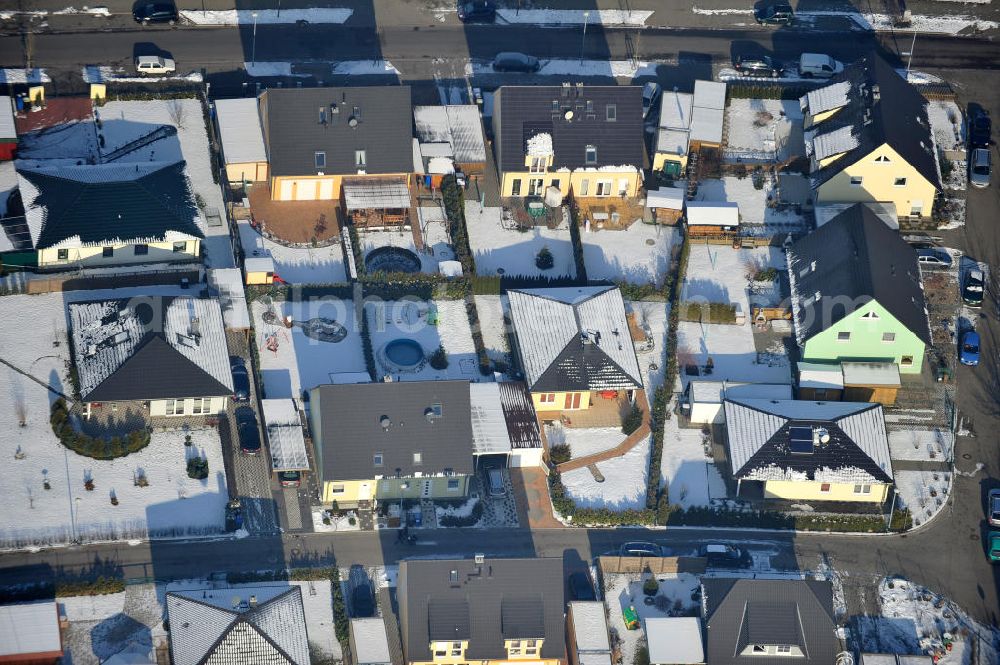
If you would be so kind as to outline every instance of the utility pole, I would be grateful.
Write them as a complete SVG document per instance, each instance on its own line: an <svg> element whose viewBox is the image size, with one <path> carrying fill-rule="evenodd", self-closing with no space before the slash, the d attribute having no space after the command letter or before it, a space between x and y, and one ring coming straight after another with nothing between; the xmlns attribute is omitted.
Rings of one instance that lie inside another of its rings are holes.
<svg viewBox="0 0 1000 665"><path fill-rule="evenodd" d="M581 50L580 61L582 64L585 50L585 42L588 20L590 12L588 11L584 11L583 14L584 19L581 46Z"/></svg>
<svg viewBox="0 0 1000 665"><path fill-rule="evenodd" d="M910 49L908 55L907 65L906 72L906 79L909 83L909 78L913 52L915 48L915 42L917 34L917 30L914 30Z"/></svg>
<svg viewBox="0 0 1000 665"><path fill-rule="evenodd" d="M252 57L251 62L252 66L255 65L255 58L256 36L257 21L258 13L253 11L252 16L253 20L252 43Z"/></svg>

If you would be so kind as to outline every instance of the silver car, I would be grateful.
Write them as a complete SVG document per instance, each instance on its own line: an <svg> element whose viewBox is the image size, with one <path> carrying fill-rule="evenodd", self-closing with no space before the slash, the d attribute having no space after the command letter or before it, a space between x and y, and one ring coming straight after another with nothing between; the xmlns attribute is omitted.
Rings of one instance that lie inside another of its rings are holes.
<svg viewBox="0 0 1000 665"><path fill-rule="evenodd" d="M1000 489L994 488L989 491L987 505L988 519L990 526L1000 527Z"/></svg>
<svg viewBox="0 0 1000 665"><path fill-rule="evenodd" d="M972 185L979 188L985 188L990 184L991 166L991 151L987 148L976 148L973 153L969 169L969 180Z"/></svg>

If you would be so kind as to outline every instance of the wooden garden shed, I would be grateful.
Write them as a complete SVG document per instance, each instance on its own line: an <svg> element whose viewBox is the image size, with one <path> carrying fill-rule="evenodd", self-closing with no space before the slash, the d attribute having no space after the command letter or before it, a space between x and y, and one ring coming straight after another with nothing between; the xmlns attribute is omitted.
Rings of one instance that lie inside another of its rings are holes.
<svg viewBox="0 0 1000 665"><path fill-rule="evenodd" d="M894 405L901 383L898 365L892 362L845 362L841 364L843 374L844 400L854 402L873 402L889 405Z"/></svg>
<svg viewBox="0 0 1000 665"><path fill-rule="evenodd" d="M686 219L689 237L694 242L702 242L712 244L731 244L738 238L740 220L738 204L734 202L721 202L689 201L686 205Z"/></svg>

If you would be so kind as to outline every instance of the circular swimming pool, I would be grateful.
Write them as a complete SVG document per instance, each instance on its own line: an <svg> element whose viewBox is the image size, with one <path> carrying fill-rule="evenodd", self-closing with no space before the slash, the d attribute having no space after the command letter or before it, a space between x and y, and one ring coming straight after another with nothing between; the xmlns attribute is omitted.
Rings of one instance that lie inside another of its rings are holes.
<svg viewBox="0 0 1000 665"><path fill-rule="evenodd" d="M383 347L381 355L391 371L418 371L426 361L424 351L420 344L410 339L397 339L389 342Z"/></svg>
<svg viewBox="0 0 1000 665"><path fill-rule="evenodd" d="M373 249L365 258L365 268L370 273L378 272L395 273L418 273L421 269L421 262L419 256L408 248L386 246Z"/></svg>

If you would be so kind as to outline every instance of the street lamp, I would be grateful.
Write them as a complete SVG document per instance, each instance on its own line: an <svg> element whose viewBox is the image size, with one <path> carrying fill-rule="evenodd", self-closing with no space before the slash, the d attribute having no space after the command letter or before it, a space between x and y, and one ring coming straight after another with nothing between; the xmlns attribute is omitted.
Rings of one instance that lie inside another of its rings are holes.
<svg viewBox="0 0 1000 665"><path fill-rule="evenodd" d="M75 512L72 504L71 506L71 515L72 537L74 543L79 542L79 537L78 537L76 520L79 514L79 505L81 500L80 497L75 497Z"/></svg>
<svg viewBox="0 0 1000 665"><path fill-rule="evenodd" d="M582 64L585 50L585 40L588 21L590 11L584 11L583 14L584 19L581 46L581 50L580 61Z"/></svg>
<svg viewBox="0 0 1000 665"><path fill-rule="evenodd" d="M253 21L252 44L252 58L251 62L252 66L255 65L255 57L256 35L257 20L258 14L257 12L253 12L252 15Z"/></svg>

